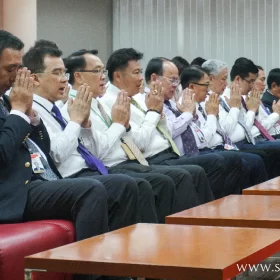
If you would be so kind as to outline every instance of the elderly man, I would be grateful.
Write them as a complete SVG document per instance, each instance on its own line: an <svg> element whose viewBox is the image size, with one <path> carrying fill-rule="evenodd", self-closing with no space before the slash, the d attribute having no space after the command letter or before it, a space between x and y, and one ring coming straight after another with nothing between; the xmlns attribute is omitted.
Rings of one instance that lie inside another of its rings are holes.
<svg viewBox="0 0 280 280"><path fill-rule="evenodd" d="M129 128L130 108L130 101L125 92L120 92L114 105L111 112L102 102L103 98L97 99L103 91L106 71L102 62L95 52L95 55L89 50L81 50L71 54L65 61L68 70L70 74L70 81L73 85L73 89L70 93L70 96L75 98L77 94L77 90L81 84L88 82L93 95L90 118L93 124L96 135L95 142L98 143L99 148L95 155L103 161L109 168L109 172L114 173L118 172L143 177L152 177L154 172L156 176L150 181L154 194L157 211L160 222L164 222L165 217L174 207L170 207L173 203L169 204L174 198L174 190L176 188L178 202L176 208L178 211L195 206L199 203L205 202L196 193L193 185L191 176L186 172L172 168L153 165L149 167L145 159L137 148L130 136L130 130L126 131L125 126ZM68 120L67 106L63 110L64 115ZM143 208L147 210L147 206L143 205ZM141 200L141 190L140 188L140 202Z"/></svg>
<svg viewBox="0 0 280 280"><path fill-rule="evenodd" d="M197 182L201 181L197 176L197 172L202 167L196 166L194 167L190 166L194 164L202 166L202 161L199 156L190 158L186 156L179 157L180 153L169 132L165 116L162 112L163 108L163 92L162 88L166 88L163 77L161 81L162 86L157 86L157 82L151 84L151 91L146 96L145 102L142 95L137 95L139 87L143 78L140 62L142 54L133 49L121 49L114 52L110 57L107 63L108 74L111 84L102 98L107 106L111 109L116 99L118 90L125 89L131 98L131 116L130 121L132 133L131 134L135 143L142 152L149 164L166 165L190 171L195 179L192 181ZM204 161L203 168L206 172L212 189L218 197L223 194L224 188L224 178L223 173L225 170L223 163L223 158L213 155ZM173 77L173 73L170 73L171 76L167 79L170 84L169 89L174 82L178 85L178 71L175 65L172 63L177 72L177 78Z"/></svg>
<svg viewBox="0 0 280 280"><path fill-rule="evenodd" d="M192 102L196 103L196 113L199 120L193 121L200 129L193 129L194 133L198 136L196 137L199 141L199 133L201 132L205 138L205 142L197 141L198 146L201 154L216 152L218 152L230 162L233 157L241 157L243 162L242 171L244 182L243 180L242 187L245 188L260 183L268 179L264 163L260 156L247 153L240 152L220 125L217 118L219 113L219 95L213 90L221 94L226 85L227 75L227 65L220 61L212 60L207 62L208 71L199 66L186 68L181 75L181 82L183 89L187 88L195 93ZM206 87L198 86L196 85L209 84L209 93ZM208 95L208 101L204 101ZM231 169L231 165L229 164L228 168Z"/></svg>
<svg viewBox="0 0 280 280"><path fill-rule="evenodd" d="M230 87L227 87L220 99L219 118L219 122L233 143L241 150L252 153L259 154L264 160L269 177L272 178L280 175L280 165L278 159L280 155L280 142L270 140L274 140L266 128L257 120L256 115L259 109L260 103L260 93L253 87L258 74L258 68L251 60L242 57L236 60L230 72L231 80ZM247 95L251 91L250 97ZM242 97L243 94L245 98Z"/></svg>

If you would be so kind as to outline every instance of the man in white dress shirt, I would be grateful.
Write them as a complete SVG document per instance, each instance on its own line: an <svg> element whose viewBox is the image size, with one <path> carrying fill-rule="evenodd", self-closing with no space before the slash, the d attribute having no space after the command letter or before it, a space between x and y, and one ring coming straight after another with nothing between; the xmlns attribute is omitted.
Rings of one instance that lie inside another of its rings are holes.
<svg viewBox="0 0 280 280"><path fill-rule="evenodd" d="M256 117L259 122L264 126L275 139L280 139L280 100L276 97L279 90L279 86L278 86L280 79L280 68L275 68L270 71L268 76L267 83L267 90L264 92L259 109L259 113ZM259 68L259 75L264 75L262 70ZM258 82L260 83L262 80ZM264 78L266 77L261 76Z"/></svg>
<svg viewBox="0 0 280 280"><path fill-rule="evenodd" d="M61 50L50 47L41 47L37 48L32 48L23 56L23 64L29 66L35 85L34 90L37 94L33 95L33 107L38 113L45 125L49 135L49 139L43 139L50 142L50 155L63 178L73 178L89 176L101 182L105 187L107 192L109 208L109 219L112 225L110 229L116 228L116 224L122 226L122 215L132 215L126 211L126 204L130 199L131 195L138 195L137 185L134 179L124 175L111 175L101 176L100 174L106 174L107 170L103 163L94 157L87 151L95 144L91 142L91 130L87 127L91 126L86 112L90 107L90 94L88 88L84 85L80 90L80 98L77 98L70 108L71 121L67 124L56 114L59 109L53 104L63 95L68 80L65 71L64 63L61 58ZM135 210L137 215L138 208L136 204ZM83 174L87 172L90 174Z"/></svg>
<svg viewBox="0 0 280 280"><path fill-rule="evenodd" d="M196 104L196 112L198 119L196 123L200 128L192 131L199 136L199 129L205 138L205 142L197 141L200 150L200 154L204 153L219 152L222 156L226 158L228 163L230 163L236 156L242 158L242 174L244 179L241 184L242 188L249 187L267 180L268 179L264 163L260 156L252 154L240 152L219 124L218 120L219 108L219 94L221 94L225 86L225 82L227 78L227 66L221 62L215 60L211 60L206 64L209 72L198 66L189 67L184 70L181 76L181 82L183 89L187 88L191 90L195 93L193 100ZM208 101L204 101L208 95ZM206 86L198 86L204 84ZM208 89L210 89L210 96L208 90ZM231 168L229 164L228 168Z"/></svg>
<svg viewBox="0 0 280 280"><path fill-rule="evenodd" d="M231 139L237 146L240 150L252 153L259 154L263 159L270 179L280 175L280 164L278 159L280 155L280 142L276 141L270 141L274 139L255 117L259 109L260 103L260 93L253 88L258 73L258 69L252 61L242 57L236 60L230 72L231 83L229 87L226 88L220 99L219 122ZM247 95L251 91L250 97ZM245 98L241 96L245 94Z"/></svg>
<svg viewBox="0 0 280 280"><path fill-rule="evenodd" d="M109 168L109 172L115 173L120 172L148 179L152 186L156 200L156 207L160 222L164 222L164 218L170 211L170 200L174 195L175 185L178 195L179 205L176 206L177 210L182 210L204 202L195 197L196 195L191 176L183 171L173 169L154 166L144 166L145 162L139 162L129 159L130 154L134 150L130 151L130 146L123 146L127 141L130 134L129 127L130 109L129 99L124 91L120 93L111 111L102 103L102 99L96 99L103 90L105 78L106 70L104 70L104 65L98 56L90 51L83 50L83 52L79 51L73 53L65 60L66 66L70 74L70 81L73 85L73 89L70 93L71 97L75 98L77 93L76 89L84 83L88 83L93 94L93 98L91 108L90 119L96 132L95 142L98 143L99 148L95 155L105 163ZM62 110L66 118L70 118L67 115L67 105ZM140 194L140 202L141 200L141 192Z"/></svg>
<svg viewBox="0 0 280 280"><path fill-rule="evenodd" d="M163 98L162 87L158 86L158 82L152 85L152 91L143 98L143 95L138 94L140 84L143 79L142 72L142 68L140 62L142 54L131 48L127 49L121 49L114 52L108 60L107 65L108 75L111 83L102 99L105 104L111 109L117 97L117 93L122 89L126 90L131 99L131 104L130 108L131 112L130 122L132 130L132 136L134 141L140 150L143 151L144 156L150 164L165 165L172 166L176 168L184 169L192 174L194 182L202 182L197 174L201 170L199 157L190 158L185 156L179 157L179 152L170 134L164 114L162 114L163 104ZM223 173L225 170L223 159L218 156L209 157L208 166L206 172L212 191L216 193L216 197L222 196L224 189L224 178Z"/></svg>
<svg viewBox="0 0 280 280"><path fill-rule="evenodd" d="M208 164L212 156L218 156L214 154L208 155L200 153L200 149L207 147L207 141L196 120L197 116L196 111L196 105L195 100L191 93L183 93L181 104L173 102L171 99L176 88L176 84L171 82L172 79L179 79L179 76L177 68L171 61L165 58L154 58L149 61L145 71L146 83L149 84L154 80L161 79L163 83L164 104L163 111L166 117L173 138L182 156L185 155L190 159L194 158L200 166L207 170L209 169ZM240 193L241 180L239 175L242 169L242 160L236 155L220 153L217 155L222 156L222 160L226 166L226 173L222 175L225 177L225 182L224 195L235 193ZM207 92L207 87L209 84L209 79L207 75L205 77L196 72L194 67L188 67L183 70L182 74L190 68L189 72L193 75L192 79L195 82L190 87L194 87L194 92ZM192 154L187 143L193 139L196 147L195 154ZM213 133L210 129L210 133L213 134Z"/></svg>

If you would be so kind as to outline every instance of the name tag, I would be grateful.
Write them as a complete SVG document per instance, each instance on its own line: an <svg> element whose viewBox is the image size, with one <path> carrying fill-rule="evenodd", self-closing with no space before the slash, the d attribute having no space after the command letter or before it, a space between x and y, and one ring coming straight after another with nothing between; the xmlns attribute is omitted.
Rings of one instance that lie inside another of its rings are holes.
<svg viewBox="0 0 280 280"><path fill-rule="evenodd" d="M191 125L191 126L195 132L201 143L205 143L206 141L205 137L204 137L203 133L197 125L192 122Z"/></svg>
<svg viewBox="0 0 280 280"><path fill-rule="evenodd" d="M224 144L224 149L227 150L239 150L237 148L228 144Z"/></svg>
<svg viewBox="0 0 280 280"><path fill-rule="evenodd" d="M37 174L41 174L45 172L45 171L44 167L40 158L41 158L41 155L38 153L32 153L31 156L32 167L33 173Z"/></svg>

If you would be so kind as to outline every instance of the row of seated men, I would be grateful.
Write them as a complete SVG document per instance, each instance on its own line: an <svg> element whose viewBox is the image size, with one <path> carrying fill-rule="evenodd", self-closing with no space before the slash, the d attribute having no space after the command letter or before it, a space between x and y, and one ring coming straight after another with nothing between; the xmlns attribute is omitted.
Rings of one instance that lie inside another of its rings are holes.
<svg viewBox="0 0 280 280"><path fill-rule="evenodd" d="M54 42L40 40L23 55L23 41L8 32L0 30L0 222L5 223L56 218L72 220L75 225L77 241L139 222L162 223L167 215L205 203L230 194L239 194L242 189L279 175L280 171L278 160L280 151L280 143L276 140L280 109L280 104L274 102L272 106L273 112L261 113L260 92L253 87L258 74L258 69L253 62L245 58L237 59L231 70L231 86L225 89L228 72L226 64L212 60L204 67L193 66L185 68L179 76L178 67L168 59L161 57L151 59L146 68L145 75L146 84L145 93L139 94L143 79L141 61L143 54L132 48L119 49L112 53L105 67L96 51L78 50L63 60L61 51ZM83 275L75 275L73 279L116 279L111 277ZM172 99L180 83L183 90L180 100L176 103ZM57 102L69 95L68 101L57 106ZM107 73L110 81L105 93L105 81ZM251 91L250 96L243 99L242 95L246 95ZM11 88L8 96L4 94Z"/></svg>

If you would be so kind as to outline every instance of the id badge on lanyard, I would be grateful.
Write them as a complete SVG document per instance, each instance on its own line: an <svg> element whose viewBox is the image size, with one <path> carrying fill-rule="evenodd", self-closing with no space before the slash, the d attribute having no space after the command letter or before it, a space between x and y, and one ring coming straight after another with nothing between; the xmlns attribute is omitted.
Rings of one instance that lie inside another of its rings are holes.
<svg viewBox="0 0 280 280"><path fill-rule="evenodd" d="M42 163L41 159L41 155L38 153L32 153L31 155L32 169L35 174L41 174L45 172L45 169Z"/></svg>
<svg viewBox="0 0 280 280"><path fill-rule="evenodd" d="M205 143L206 141L206 140L203 133L200 129L196 124L192 122L191 125L191 126L195 132L201 143Z"/></svg>

